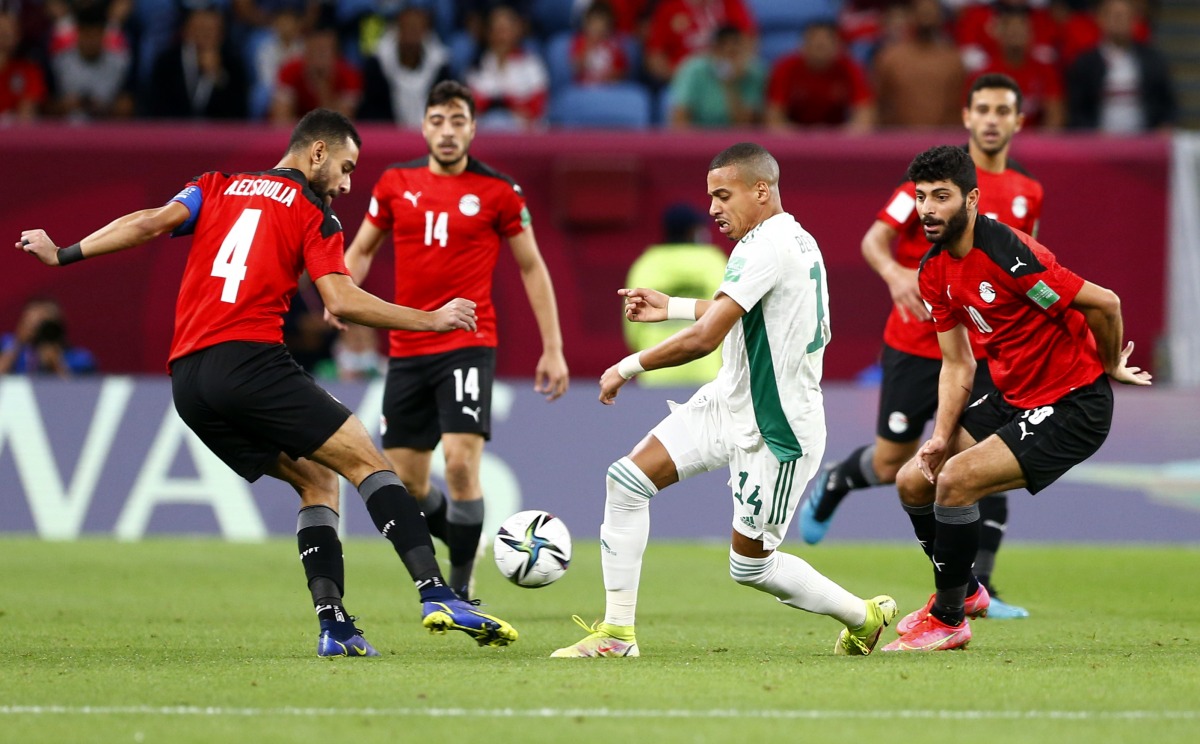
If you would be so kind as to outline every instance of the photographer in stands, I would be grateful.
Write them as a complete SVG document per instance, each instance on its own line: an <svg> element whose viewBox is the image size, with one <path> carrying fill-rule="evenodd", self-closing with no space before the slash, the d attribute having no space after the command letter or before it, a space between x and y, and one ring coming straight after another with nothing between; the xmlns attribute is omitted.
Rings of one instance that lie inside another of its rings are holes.
<svg viewBox="0 0 1200 744"><path fill-rule="evenodd" d="M53 374L65 378L76 374L96 372L95 359L88 350L70 346L67 341L66 330L60 305L51 298L39 297L30 299L23 308L15 331L0 337L0 374L21 373Z"/></svg>

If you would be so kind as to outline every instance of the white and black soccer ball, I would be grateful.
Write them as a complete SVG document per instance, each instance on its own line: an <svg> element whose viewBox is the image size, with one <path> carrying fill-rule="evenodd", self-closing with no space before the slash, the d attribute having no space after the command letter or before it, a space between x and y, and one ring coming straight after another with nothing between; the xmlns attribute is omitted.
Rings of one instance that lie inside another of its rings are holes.
<svg viewBox="0 0 1200 744"><path fill-rule="evenodd" d="M569 567L572 551L570 532L563 522L550 513L540 510L526 510L514 514L505 520L499 529L493 545L494 560L500 572L511 582L521 587L534 588L545 586L561 578Z"/></svg>

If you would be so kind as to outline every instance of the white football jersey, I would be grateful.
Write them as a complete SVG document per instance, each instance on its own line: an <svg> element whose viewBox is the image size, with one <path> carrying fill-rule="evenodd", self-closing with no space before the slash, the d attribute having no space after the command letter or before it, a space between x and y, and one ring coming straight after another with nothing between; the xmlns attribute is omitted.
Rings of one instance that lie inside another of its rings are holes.
<svg viewBox="0 0 1200 744"><path fill-rule="evenodd" d="M760 436L781 463L797 459L808 449L825 442L825 425L821 382L824 348L831 338L826 275L822 255L814 238L789 213L781 213L762 222L739 241L731 254L719 292L729 296L745 310L745 316L730 331L724 340L723 363L716 384L734 418L736 446L747 449L757 446Z"/></svg>

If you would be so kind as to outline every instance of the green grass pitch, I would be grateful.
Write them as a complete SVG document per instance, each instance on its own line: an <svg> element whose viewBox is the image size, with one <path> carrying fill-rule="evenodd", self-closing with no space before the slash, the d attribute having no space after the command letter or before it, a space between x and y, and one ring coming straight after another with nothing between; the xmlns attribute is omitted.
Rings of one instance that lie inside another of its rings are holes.
<svg viewBox="0 0 1200 744"><path fill-rule="evenodd" d="M479 648L464 635L431 636L420 627L415 591L386 542L347 542L348 606L383 658L324 660L315 658L316 625L293 542L235 545L207 539L57 543L9 537L0 541L4 577L0 616L6 650L0 665L0 742L431 742L643 742L836 741L1193 742L1200 729L1200 551L1194 547L1004 547L996 578L1009 599L1031 609L1029 620L973 622L975 637L967 651L846 658L831 655L837 622L786 608L769 596L734 584L727 576L726 545L652 542L645 559L638 627L640 660L550 660L549 652L582 636L569 617L599 618L604 604L596 542L579 543L571 571L556 585L531 591L506 584L486 557L478 587L488 609L515 624L522 638L508 649ZM784 545L857 594L893 593L905 613L919 606L931 589L930 568L913 545L841 544L811 548Z"/></svg>

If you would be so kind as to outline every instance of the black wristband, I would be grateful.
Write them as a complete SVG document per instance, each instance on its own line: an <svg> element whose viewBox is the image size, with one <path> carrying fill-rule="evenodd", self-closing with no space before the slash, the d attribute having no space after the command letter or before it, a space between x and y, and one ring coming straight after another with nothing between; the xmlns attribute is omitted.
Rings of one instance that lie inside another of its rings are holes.
<svg viewBox="0 0 1200 744"><path fill-rule="evenodd" d="M57 252L57 256L59 265L63 266L83 260L85 257L82 252L81 244L78 242L64 248L60 248Z"/></svg>

